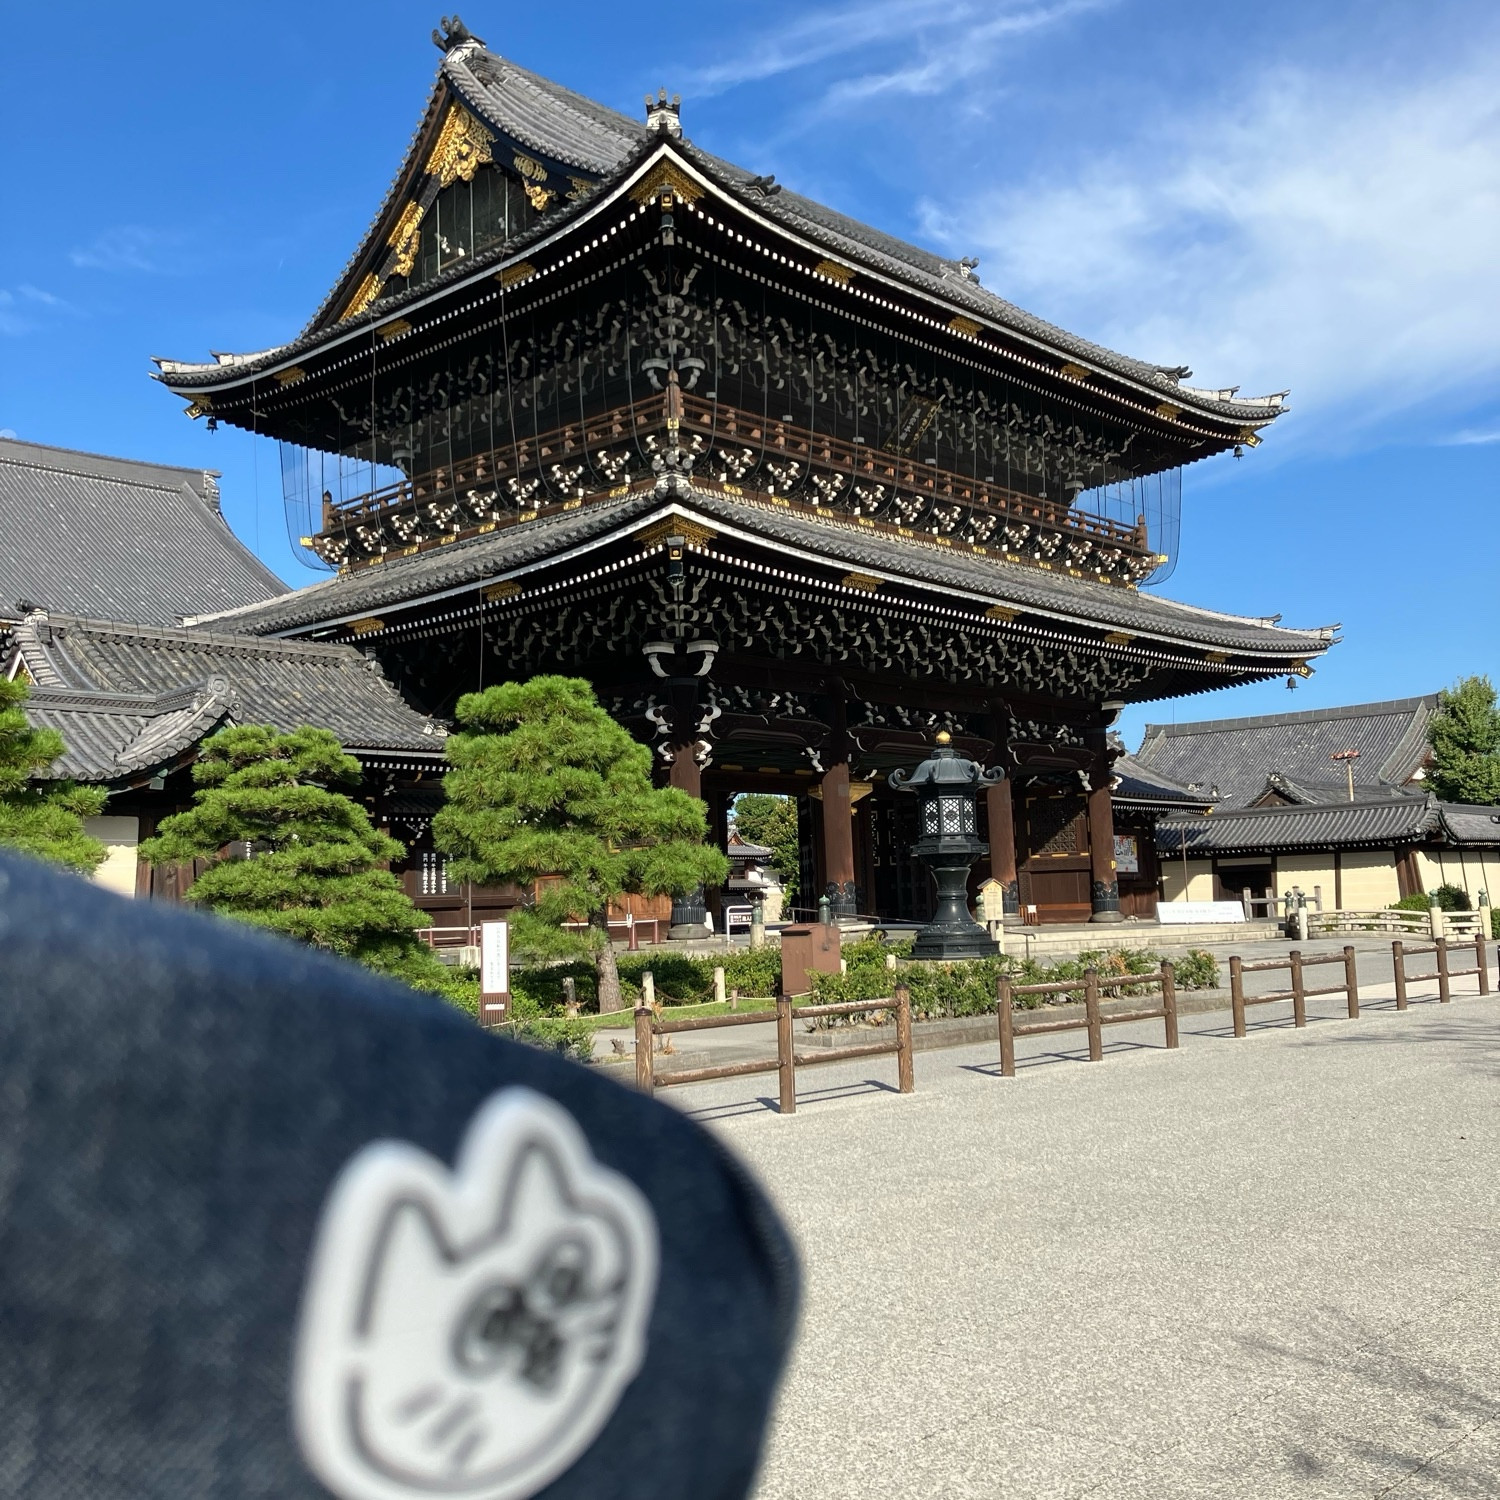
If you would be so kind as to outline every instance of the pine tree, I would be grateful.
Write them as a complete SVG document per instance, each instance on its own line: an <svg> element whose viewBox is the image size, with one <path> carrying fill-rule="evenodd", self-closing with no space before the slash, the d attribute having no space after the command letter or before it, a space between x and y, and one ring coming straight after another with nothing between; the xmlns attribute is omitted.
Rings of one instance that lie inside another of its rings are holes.
<svg viewBox="0 0 1500 1500"><path fill-rule="evenodd" d="M744 793L734 803L735 828L744 841L770 848L772 852L771 864L781 881L786 902L792 902L797 892L800 867L800 846L796 802L788 796L763 793Z"/></svg>
<svg viewBox="0 0 1500 1500"><path fill-rule="evenodd" d="M1440 695L1439 711L1429 724L1429 739L1433 749L1433 766L1429 777L1433 789L1442 800L1485 805L1500 804L1500 711L1497 706L1495 689L1487 675L1464 678Z"/></svg>
<svg viewBox="0 0 1500 1500"><path fill-rule="evenodd" d="M192 774L198 786L191 809L164 819L156 836L140 844L140 855L154 864L216 856L226 844L248 843L250 858L217 860L191 885L186 899L209 910L270 929L428 989L441 989L445 970L416 934L428 922L383 864L403 856L403 845L374 829L363 807L332 786L358 782L361 768L330 731L305 726L287 734L266 725L228 727L206 740Z"/></svg>
<svg viewBox="0 0 1500 1500"><path fill-rule="evenodd" d="M0 845L88 874L105 858L105 845L85 833L83 819L101 814L108 794L101 788L81 787L68 780L40 780L39 775L64 754L64 742L56 731L31 727L22 708L30 692L26 681L0 678Z"/></svg>
<svg viewBox="0 0 1500 1500"><path fill-rule="evenodd" d="M511 917L513 946L538 956L591 955L597 964L600 1010L616 1010L621 1004L619 978L607 931L608 904L626 894L680 893L724 879L728 866L722 853L703 844L707 824L702 803L678 789L651 787L649 750L635 741L598 706L588 682L557 676L542 676L461 697L455 714L463 732L448 737L447 753L452 769L445 778L446 806L433 818L434 841L452 860L451 871L458 879L487 884L516 883L533 894ZM563 924L587 922L583 930Z"/></svg>

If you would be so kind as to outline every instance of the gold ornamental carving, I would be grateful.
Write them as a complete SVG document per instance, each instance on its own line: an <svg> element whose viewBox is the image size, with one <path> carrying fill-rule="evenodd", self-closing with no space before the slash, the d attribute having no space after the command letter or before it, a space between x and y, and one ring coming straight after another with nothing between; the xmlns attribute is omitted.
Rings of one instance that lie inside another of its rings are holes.
<svg viewBox="0 0 1500 1500"><path fill-rule="evenodd" d="M408 276L415 265L420 248L420 229L425 210L420 200L414 199L407 204L388 238L388 245L396 252L390 274Z"/></svg>
<svg viewBox="0 0 1500 1500"><path fill-rule="evenodd" d="M1080 381L1088 380L1091 373L1088 368L1073 362L1063 364L1059 372L1065 377Z"/></svg>
<svg viewBox="0 0 1500 1500"><path fill-rule="evenodd" d="M853 281L856 274L852 268L830 260L825 259L819 262L814 268L814 273L842 285L847 285Z"/></svg>
<svg viewBox="0 0 1500 1500"><path fill-rule="evenodd" d="M284 387L294 385L306 378L306 371L299 366L292 366L285 370L276 373L275 378L280 385Z"/></svg>
<svg viewBox="0 0 1500 1500"><path fill-rule="evenodd" d="M982 330L983 325L976 320L963 316L956 316L949 321L948 327L954 332L966 337L976 337Z"/></svg>
<svg viewBox="0 0 1500 1500"><path fill-rule="evenodd" d="M985 618L1011 623L1017 618L1019 611L1011 607L995 605L986 609Z"/></svg>
<svg viewBox="0 0 1500 1500"><path fill-rule="evenodd" d="M630 196L637 203L648 202L660 193L669 191L684 202L691 204L703 196L704 188L673 162L663 158L631 191Z"/></svg>
<svg viewBox="0 0 1500 1500"><path fill-rule="evenodd" d="M644 546L652 546L663 543L670 537L682 537L688 546L703 546L716 539L718 533L703 525L673 516L649 526L634 534L635 540Z"/></svg>
<svg viewBox="0 0 1500 1500"><path fill-rule="evenodd" d="M1118 646L1127 646L1133 643L1135 638L1133 634L1120 631L1106 633L1104 640L1106 644Z"/></svg>
<svg viewBox="0 0 1500 1500"><path fill-rule="evenodd" d="M455 105L449 111L426 165L427 173L438 177L441 187L447 187L457 180L472 181L479 166L492 162L492 144L495 136L461 105Z"/></svg>
<svg viewBox="0 0 1500 1500"><path fill-rule="evenodd" d="M383 342L388 343L411 331L413 324L405 318L398 318L380 325L375 331Z"/></svg>
<svg viewBox="0 0 1500 1500"><path fill-rule="evenodd" d="M1171 403L1163 402L1154 407L1157 415L1168 420L1176 420L1182 416L1182 408Z"/></svg>
<svg viewBox="0 0 1500 1500"><path fill-rule="evenodd" d="M377 617L367 617L350 622L349 628L354 635L361 636L381 631L385 628L384 621Z"/></svg>
<svg viewBox="0 0 1500 1500"><path fill-rule="evenodd" d="M483 599L487 602L497 602L515 597L522 593L522 585L512 580L507 580L490 585L483 589Z"/></svg>
<svg viewBox="0 0 1500 1500"><path fill-rule="evenodd" d="M524 281L536 274L536 267L528 262L521 262L514 265L503 268L497 273L494 279L498 281L502 287L507 289Z"/></svg>
<svg viewBox="0 0 1500 1500"><path fill-rule="evenodd" d="M353 317L366 310L378 296L382 283L376 272L369 272L361 281L346 305L341 315L341 320Z"/></svg>
<svg viewBox="0 0 1500 1500"><path fill-rule="evenodd" d="M1212 651L1205 654L1205 661L1210 664L1219 665L1227 664L1229 658L1227 652L1217 651Z"/></svg>
<svg viewBox="0 0 1500 1500"><path fill-rule="evenodd" d="M883 581L876 576L855 572L850 572L843 576L841 580L842 587L872 593L879 591Z"/></svg>

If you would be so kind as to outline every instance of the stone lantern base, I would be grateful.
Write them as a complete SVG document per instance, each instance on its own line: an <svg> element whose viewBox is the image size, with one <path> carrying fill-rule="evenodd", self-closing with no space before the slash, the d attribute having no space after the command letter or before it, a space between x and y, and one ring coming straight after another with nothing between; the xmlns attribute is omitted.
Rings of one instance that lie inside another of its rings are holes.
<svg viewBox="0 0 1500 1500"><path fill-rule="evenodd" d="M920 960L955 960L995 957L1000 951L999 943L972 916L967 903L968 872L977 853L966 841L961 847L946 849L923 842L914 849L932 871L938 890L937 908L931 921L918 932L911 957ZM977 852L984 852L985 846L981 844Z"/></svg>

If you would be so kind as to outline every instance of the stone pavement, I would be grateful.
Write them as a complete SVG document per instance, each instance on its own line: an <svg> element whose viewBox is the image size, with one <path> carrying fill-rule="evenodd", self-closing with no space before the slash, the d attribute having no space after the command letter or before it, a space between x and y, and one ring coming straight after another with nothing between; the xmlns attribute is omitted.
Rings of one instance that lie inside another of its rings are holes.
<svg viewBox="0 0 1500 1500"><path fill-rule="evenodd" d="M680 1087L660 1096L707 1121L760 1173L795 1228L808 1267L803 1329L773 1431L758 1500L933 1497L1500 1496L1500 1028L1500 1001L1478 999L1468 978L1450 1007L1418 1002L1404 1015L1367 992L1360 1020L1337 1019L1337 1000L1310 1002L1310 1027L1294 1032L1283 1005L1251 1011L1251 1036L1234 1041L1224 1012L1184 1017L1181 1051L1165 1052L1159 1024L1110 1028L1103 1064L1083 1065L1083 1033L1018 1042L1018 1078L1002 1081L993 1045L919 1054L915 1095L895 1095L893 1058L829 1066L799 1074L799 1113L782 1119L769 1111L775 1077Z"/></svg>

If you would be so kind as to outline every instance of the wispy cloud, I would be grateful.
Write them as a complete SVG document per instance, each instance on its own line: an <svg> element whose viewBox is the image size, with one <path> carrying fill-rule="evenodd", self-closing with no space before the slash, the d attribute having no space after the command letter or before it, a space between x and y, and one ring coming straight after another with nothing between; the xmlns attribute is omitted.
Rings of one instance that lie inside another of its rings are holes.
<svg viewBox="0 0 1500 1500"><path fill-rule="evenodd" d="M180 245L179 236L137 225L124 225L105 230L86 246L76 247L69 252L69 259L75 267L112 272L134 272L157 273L174 270L175 252Z"/></svg>
<svg viewBox="0 0 1500 1500"><path fill-rule="evenodd" d="M1117 0L920 0L871 0L867 3L809 9L777 28L775 36L736 50L729 60L697 70L684 78L684 90L701 97L817 67L821 76L837 75L813 101L817 113L844 108L885 97L931 95L993 70L996 55L1009 41L1052 27L1080 13L1107 8Z"/></svg>
<svg viewBox="0 0 1500 1500"><path fill-rule="evenodd" d="M1486 429L1465 429L1444 438L1440 442L1445 446L1471 446L1500 444L1500 425Z"/></svg>
<svg viewBox="0 0 1500 1500"><path fill-rule="evenodd" d="M76 313L76 309L63 298L30 284L22 283L13 289L0 287L0 336L18 336L30 332L39 326L38 318L48 312Z"/></svg>
<svg viewBox="0 0 1500 1500"><path fill-rule="evenodd" d="M1290 386L1303 415L1341 413L1340 422L1294 422L1294 431L1346 434L1462 387L1472 397L1500 380L1500 114L1495 93L1500 46L1479 46L1443 76L1320 76L1283 70L1248 82L1239 95L1181 117L1147 121L1125 145L1022 184L998 186L963 205L927 204L927 231L959 252L983 251L985 283L1005 296L1105 344L1164 363L1191 362L1204 386L1241 381L1250 393Z"/></svg>

